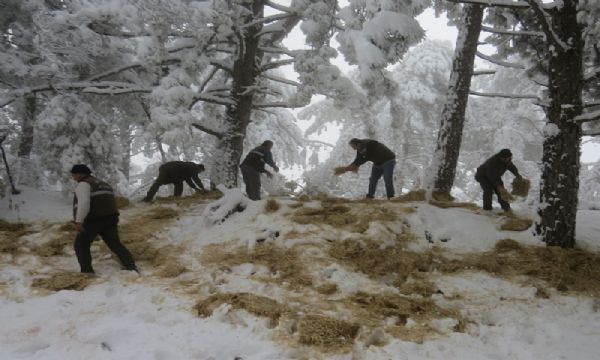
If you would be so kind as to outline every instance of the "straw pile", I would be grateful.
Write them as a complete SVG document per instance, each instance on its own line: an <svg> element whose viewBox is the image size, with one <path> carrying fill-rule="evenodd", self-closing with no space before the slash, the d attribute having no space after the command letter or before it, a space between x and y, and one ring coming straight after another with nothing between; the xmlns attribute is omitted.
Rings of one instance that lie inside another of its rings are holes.
<svg viewBox="0 0 600 360"><path fill-rule="evenodd" d="M311 345L323 348L328 351L336 350L336 348L344 347L352 345L360 329L359 325L336 319L327 316L317 315L307 315L300 320L299 327L300 336L299 339L300 343L306 345Z"/></svg>
<svg viewBox="0 0 600 360"><path fill-rule="evenodd" d="M261 317L265 317L270 319L276 321L285 313L290 311L287 307L270 298L249 293L223 293L213 295L197 303L194 308L200 317L206 317L211 316L214 310L224 303L229 304L235 309L243 309L254 315Z"/></svg>
<svg viewBox="0 0 600 360"><path fill-rule="evenodd" d="M524 197L527 197L528 194L530 189L530 181L527 179L520 177L515 177L512 184L512 195Z"/></svg>
<svg viewBox="0 0 600 360"><path fill-rule="evenodd" d="M509 231L524 231L530 228L533 223L533 220L529 219L523 219L512 217L508 217L500 226L501 231L502 230Z"/></svg>
<svg viewBox="0 0 600 360"><path fill-rule="evenodd" d="M279 210L281 206L280 205L277 201L273 199L269 199L266 203L265 206L265 210L267 213L271 213L275 212Z"/></svg>
<svg viewBox="0 0 600 360"><path fill-rule="evenodd" d="M34 279L32 286L55 291L66 290L74 290L81 291L91 284L95 282L96 278L94 274L74 273L57 273L48 278L42 278Z"/></svg>

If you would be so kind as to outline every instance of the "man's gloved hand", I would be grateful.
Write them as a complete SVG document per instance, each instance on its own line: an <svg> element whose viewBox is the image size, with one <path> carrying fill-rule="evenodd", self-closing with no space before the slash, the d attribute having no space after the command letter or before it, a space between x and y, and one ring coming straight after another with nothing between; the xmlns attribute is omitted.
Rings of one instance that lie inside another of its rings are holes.
<svg viewBox="0 0 600 360"><path fill-rule="evenodd" d="M501 199L507 202L511 202L514 200L511 194L503 187L500 190L499 188L499 192Z"/></svg>
<svg viewBox="0 0 600 360"><path fill-rule="evenodd" d="M346 172L346 167L337 167L335 168L334 169L334 174L336 175L340 175Z"/></svg>

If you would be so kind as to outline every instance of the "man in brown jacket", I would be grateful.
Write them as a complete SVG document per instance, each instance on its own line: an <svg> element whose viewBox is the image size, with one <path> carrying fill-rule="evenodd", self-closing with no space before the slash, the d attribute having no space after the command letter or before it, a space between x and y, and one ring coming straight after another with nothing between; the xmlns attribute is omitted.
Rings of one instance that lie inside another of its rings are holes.
<svg viewBox="0 0 600 360"><path fill-rule="evenodd" d="M113 190L109 184L92 176L89 168L83 164L77 164L72 167L71 173L72 177L78 184L75 190L73 206L74 225L77 231L74 248L82 273L94 273L90 248L94 240L99 234L109 248L119 259L124 269L139 272L130 252L120 241L117 227L119 216Z"/></svg>

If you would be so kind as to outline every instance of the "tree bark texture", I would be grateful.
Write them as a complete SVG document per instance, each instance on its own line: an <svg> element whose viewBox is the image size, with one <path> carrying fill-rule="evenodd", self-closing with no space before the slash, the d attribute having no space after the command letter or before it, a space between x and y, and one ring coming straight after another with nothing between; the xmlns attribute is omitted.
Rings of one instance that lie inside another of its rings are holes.
<svg viewBox="0 0 600 360"><path fill-rule="evenodd" d="M21 114L21 133L17 155L21 158L29 159L30 157L33 146L34 134L34 128L36 112L36 99L35 94L24 96Z"/></svg>
<svg viewBox="0 0 600 360"><path fill-rule="evenodd" d="M547 118L546 133L543 145L542 168L542 175L540 189L540 205L538 211L540 218L536 224L536 231L549 246L573 247L575 243L576 213L577 212L580 164L580 142L582 134L581 126L572 120L582 112L583 64L583 48L582 31L577 22L577 0L565 0L562 8L552 11L552 23L555 33L570 47L565 51L551 45L548 52L549 70L549 86L550 104L546 112Z"/></svg>
<svg viewBox="0 0 600 360"><path fill-rule="evenodd" d="M436 192L449 193L453 186L462 138L466 110L478 41L481 30L484 6L476 5L464 5L462 18L452 66L446 100L443 110L436 148L433 157L430 171L433 176L428 185L433 188Z"/></svg>
<svg viewBox="0 0 600 360"><path fill-rule="evenodd" d="M231 98L235 101L235 105L226 107L225 129L223 137L218 139L215 154L215 162L211 174L211 182L217 185L222 184L229 188L237 186L240 160L243 152L243 144L251 117L254 93L252 89L260 72L260 67L264 54L259 48L260 38L258 34L262 29L262 24L256 24L247 28L239 34L238 54L233 66ZM263 17L264 0L255 0L244 4L250 12L243 23L249 23L256 19Z"/></svg>

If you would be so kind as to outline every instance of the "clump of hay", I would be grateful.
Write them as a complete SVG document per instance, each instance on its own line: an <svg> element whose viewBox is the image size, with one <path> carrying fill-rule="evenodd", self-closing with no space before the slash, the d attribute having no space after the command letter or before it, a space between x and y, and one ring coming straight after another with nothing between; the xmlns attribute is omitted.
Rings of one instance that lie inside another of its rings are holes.
<svg viewBox="0 0 600 360"><path fill-rule="evenodd" d="M393 276L393 284L399 287L414 273L429 271L432 266L433 258L430 253L419 253L404 250L399 244L392 246L383 248L377 243L369 240L361 242L353 240L347 240L343 241L337 241L332 244L329 250L329 255L356 271L362 272L374 279L380 280L384 276L388 277ZM405 237L412 237L409 235L402 235Z"/></svg>
<svg viewBox="0 0 600 360"><path fill-rule="evenodd" d="M501 240L500 240L496 243L494 248L496 252L500 253L508 251L518 251L522 249L523 247L520 243L515 240L511 239L503 239Z"/></svg>
<svg viewBox="0 0 600 360"><path fill-rule="evenodd" d="M355 223L357 219L356 215L350 213L350 207L343 205L329 205L323 204L323 208L301 208L295 211L292 217L292 220L301 224L312 224L316 223L327 224L335 227L347 225Z"/></svg>
<svg viewBox="0 0 600 360"><path fill-rule="evenodd" d="M307 272L307 266L299 257L298 251L294 249L282 248L270 243L264 243L258 245L251 250L246 247L238 247L231 250L224 249L222 244L213 244L205 247L201 258L203 264L223 266L235 266L247 263L259 264L268 268L270 272L279 275L274 279L269 276L269 281L274 280L281 283L286 282L291 288L308 287L312 286L312 278Z"/></svg>
<svg viewBox="0 0 600 360"><path fill-rule="evenodd" d="M455 207L470 209L477 209L479 208L476 204L464 202L458 202L442 200L437 200L433 199L429 201L430 204L440 208L457 208Z"/></svg>
<svg viewBox="0 0 600 360"><path fill-rule="evenodd" d="M68 237L65 235L55 237L45 243L35 246L32 249L33 252L39 256L44 257L49 257L56 256L64 254L64 250L66 246L70 246L74 241L76 234L75 230L71 232L73 233L72 237Z"/></svg>
<svg viewBox="0 0 600 360"><path fill-rule="evenodd" d="M209 201L215 200L220 198L224 195L220 191L215 189L216 190L204 191L200 191L188 196L181 196L177 197L173 196L165 197L160 197L156 198L156 203L167 204L175 204L179 206L188 206Z"/></svg>
<svg viewBox="0 0 600 360"><path fill-rule="evenodd" d="M82 273L57 273L48 278L38 278L33 280L32 286L55 291L66 290L74 290L81 291L94 282L96 279L95 275Z"/></svg>
<svg viewBox="0 0 600 360"><path fill-rule="evenodd" d="M299 325L299 342L302 344L315 346L323 348L328 351L334 350L352 345L360 329L359 325L325 316L319 315L307 315L300 320Z"/></svg>
<svg viewBox="0 0 600 360"><path fill-rule="evenodd" d="M0 219L0 231L3 232L17 233L18 234L25 231L26 229L26 225L22 223L13 223Z"/></svg>
<svg viewBox="0 0 600 360"><path fill-rule="evenodd" d="M520 177L515 177L512 184L512 190L511 194L516 196L527 197L530 189L530 181L527 179Z"/></svg>
<svg viewBox="0 0 600 360"><path fill-rule="evenodd" d="M328 283L321 285L316 288L316 291L324 295L331 295L337 292L338 288L336 284L334 283Z"/></svg>
<svg viewBox="0 0 600 360"><path fill-rule="evenodd" d="M530 228L533 223L533 220L529 219L523 219L511 217L505 219L503 223L499 226L501 230L510 231L524 231Z"/></svg>
<svg viewBox="0 0 600 360"><path fill-rule="evenodd" d="M414 190L407 193L408 194L401 195L397 197L392 199L392 201L397 202L412 202L425 201L426 197L426 192L423 188L418 190Z"/></svg>
<svg viewBox="0 0 600 360"><path fill-rule="evenodd" d="M265 206L265 210L267 213L271 213L275 212L279 210L281 206L280 205L277 201L273 199L269 199L266 203Z"/></svg>
<svg viewBox="0 0 600 360"><path fill-rule="evenodd" d="M445 202L452 202L456 199L446 191L439 190L435 190L433 191L432 192L432 199L435 200Z"/></svg>
<svg viewBox="0 0 600 360"><path fill-rule="evenodd" d="M188 269L184 266L175 262L170 262L166 264L165 264L158 273L159 276L169 278L177 277L183 273L188 271Z"/></svg>
<svg viewBox="0 0 600 360"><path fill-rule="evenodd" d="M213 311L223 304L229 304L235 309L243 309L254 315L267 318L276 321L280 318L282 314L289 312L288 308L284 305L270 298L249 293L224 293L212 295L205 299L198 302L194 308L200 317L207 317L212 315Z"/></svg>
<svg viewBox="0 0 600 360"><path fill-rule="evenodd" d="M130 202L128 198L121 196L115 196L116 205L118 209L122 209L127 208L130 204Z"/></svg>

